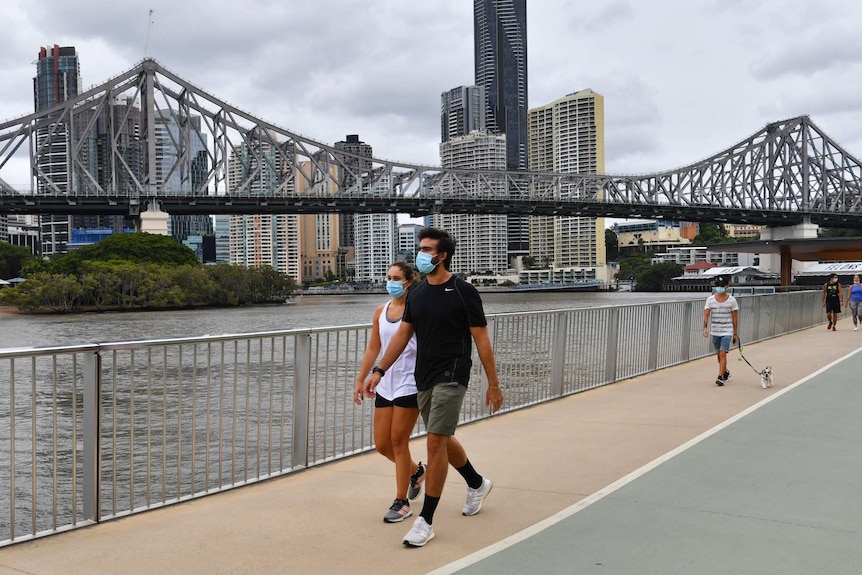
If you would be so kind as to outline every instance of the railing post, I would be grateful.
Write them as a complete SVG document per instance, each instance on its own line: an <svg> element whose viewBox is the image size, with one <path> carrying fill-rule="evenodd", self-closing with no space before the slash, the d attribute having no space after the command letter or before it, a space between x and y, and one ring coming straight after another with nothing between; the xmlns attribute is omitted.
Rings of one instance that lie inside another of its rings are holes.
<svg viewBox="0 0 862 575"><path fill-rule="evenodd" d="M568 314L564 312L555 313L555 335L551 352L551 362L552 366L551 373L550 392L552 397L560 397L563 393L563 383L565 362L567 327Z"/></svg>
<svg viewBox="0 0 862 575"><path fill-rule="evenodd" d="M692 325L698 325L694 323L696 319L693 315L693 302L687 300L684 307L684 320L686 328L681 339L680 356L681 360L688 361L691 359L691 331Z"/></svg>
<svg viewBox="0 0 862 575"><path fill-rule="evenodd" d="M96 522L100 521L101 509L100 494L101 432L100 425L101 387L100 383L101 367L101 360L100 351L84 354L83 359L83 466L83 509L84 519Z"/></svg>
<svg viewBox="0 0 862 575"><path fill-rule="evenodd" d="M294 370L292 446L291 461L292 467L307 467L309 461L308 452L309 430L309 410L311 375L311 334L296 334L294 348Z"/></svg>
<svg viewBox="0 0 862 575"><path fill-rule="evenodd" d="M651 305L648 355L648 370L651 372L656 370L657 364L657 355L659 334L660 314L661 310L658 304Z"/></svg>
<svg viewBox="0 0 862 575"><path fill-rule="evenodd" d="M492 351L494 348L495 335L496 325L496 320L493 318L487 318L487 331ZM482 388L480 396L480 405L484 405L484 397L486 397L488 386L488 376L483 367L482 372ZM490 414L490 405L487 409Z"/></svg>
<svg viewBox="0 0 862 575"><path fill-rule="evenodd" d="M760 321L764 306L764 296L759 296L753 300L754 305L752 329L749 339L751 342L760 340Z"/></svg>
<svg viewBox="0 0 862 575"><path fill-rule="evenodd" d="M619 322L619 307L615 307L608 310L606 350L605 382L612 382L616 381L617 367L619 361L618 354Z"/></svg>

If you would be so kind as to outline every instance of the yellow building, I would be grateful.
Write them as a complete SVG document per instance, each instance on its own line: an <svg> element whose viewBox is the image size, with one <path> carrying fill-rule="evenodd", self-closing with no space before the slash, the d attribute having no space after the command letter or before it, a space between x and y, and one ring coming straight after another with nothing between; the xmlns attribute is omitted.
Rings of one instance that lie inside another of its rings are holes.
<svg viewBox="0 0 862 575"><path fill-rule="evenodd" d="M301 275L297 282L312 281L338 275L339 229L339 215L335 213L299 214L299 241L300 247ZM297 191L300 196L333 196L336 189L337 168L335 164L330 164L330 178L324 178L313 162L305 161L297 164ZM317 182L313 187L309 182Z"/></svg>
<svg viewBox="0 0 862 575"><path fill-rule="evenodd" d="M528 111L528 163L530 171L566 173L603 174L605 169L604 114L604 97L587 88ZM530 252L535 261L559 268L576 269L600 280L607 280L604 234L604 218L588 218L571 216L549 217L532 216L530 220ZM564 186L559 190L563 199L574 199L582 196L582 192L573 186Z"/></svg>

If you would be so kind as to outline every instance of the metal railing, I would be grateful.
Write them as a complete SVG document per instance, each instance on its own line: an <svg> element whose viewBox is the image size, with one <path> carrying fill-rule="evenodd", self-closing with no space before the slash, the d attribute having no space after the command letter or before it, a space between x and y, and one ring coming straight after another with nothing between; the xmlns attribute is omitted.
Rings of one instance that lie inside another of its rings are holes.
<svg viewBox="0 0 862 575"><path fill-rule="evenodd" d="M372 406L352 404L352 386L370 335L370 325L72 346L0 350L0 546L146 510L270 478L373 448ZM692 300L655 304L489 315L489 326L505 399L503 413L712 354L701 332L702 303ZM741 337L746 344L813 326L821 322L820 292L794 292L740 298ZM460 419L465 422L490 416L484 404L485 385L480 362L476 361Z"/></svg>

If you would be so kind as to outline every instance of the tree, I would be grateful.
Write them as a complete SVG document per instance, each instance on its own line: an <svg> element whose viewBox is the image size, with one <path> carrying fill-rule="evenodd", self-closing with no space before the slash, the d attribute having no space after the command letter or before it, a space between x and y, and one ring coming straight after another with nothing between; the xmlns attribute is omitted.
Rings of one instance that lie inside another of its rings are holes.
<svg viewBox="0 0 862 575"><path fill-rule="evenodd" d="M862 236L862 230L843 228L820 228L818 231L818 237L853 237Z"/></svg>
<svg viewBox="0 0 862 575"><path fill-rule="evenodd" d="M13 245L6 242L0 242L0 279L10 279L22 275L22 268L30 261L36 259L26 247Z"/></svg>
<svg viewBox="0 0 862 575"><path fill-rule="evenodd" d="M198 265L199 263L193 250L177 242L167 235L142 233L114 234L97 243L83 247L62 256L51 262L51 270L56 273L76 274L80 272L82 263L86 261L122 261L140 264L151 263L167 266Z"/></svg>
<svg viewBox="0 0 862 575"><path fill-rule="evenodd" d="M635 290L653 292L662 291L664 284L671 280L671 278L682 275L685 266L671 262L664 262L640 269L635 275Z"/></svg>
<svg viewBox="0 0 862 575"><path fill-rule="evenodd" d="M618 260L619 256L618 236L611 228L605 228L605 239L606 261L610 262Z"/></svg>
<svg viewBox="0 0 862 575"><path fill-rule="evenodd" d="M620 256L617 275L617 279L628 280L634 276L643 268L649 267L650 263L650 255L638 252L630 252L624 255L622 253Z"/></svg>
<svg viewBox="0 0 862 575"><path fill-rule="evenodd" d="M721 224L714 223L712 224L701 224L699 227L699 234L693 239L692 244L696 246L701 246L728 242L730 240L728 230Z"/></svg>

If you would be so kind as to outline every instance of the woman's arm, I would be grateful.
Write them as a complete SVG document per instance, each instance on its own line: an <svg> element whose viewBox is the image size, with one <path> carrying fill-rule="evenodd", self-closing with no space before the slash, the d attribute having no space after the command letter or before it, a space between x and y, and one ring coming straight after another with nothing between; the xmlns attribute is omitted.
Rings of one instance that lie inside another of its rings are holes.
<svg viewBox="0 0 862 575"><path fill-rule="evenodd" d="M355 381L353 397L354 401L357 405L361 404L363 395L363 385L366 377L370 371L381 350L381 342L379 332L379 319L386 304L382 304L375 310L373 319L371 337L362 359L359 371Z"/></svg>

